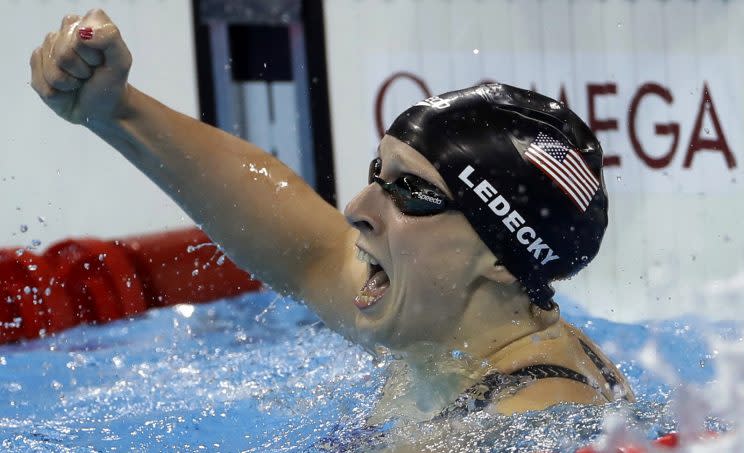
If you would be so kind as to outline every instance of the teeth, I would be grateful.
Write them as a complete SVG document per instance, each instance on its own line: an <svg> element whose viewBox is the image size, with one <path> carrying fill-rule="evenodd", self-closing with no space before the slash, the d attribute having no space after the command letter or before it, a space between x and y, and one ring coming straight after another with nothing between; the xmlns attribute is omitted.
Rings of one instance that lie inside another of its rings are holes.
<svg viewBox="0 0 744 453"><path fill-rule="evenodd" d="M361 249L357 248L357 257L360 261L374 265L378 265L379 264L377 260L371 255L367 253Z"/></svg>

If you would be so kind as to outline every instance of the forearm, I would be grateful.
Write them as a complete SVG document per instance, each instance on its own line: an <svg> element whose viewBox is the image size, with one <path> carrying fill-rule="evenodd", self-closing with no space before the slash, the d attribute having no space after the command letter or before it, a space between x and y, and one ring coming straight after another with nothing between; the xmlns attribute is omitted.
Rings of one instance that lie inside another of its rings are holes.
<svg viewBox="0 0 744 453"><path fill-rule="evenodd" d="M259 277L290 290L295 290L291 281L286 282L283 273L292 271L292 265L309 258L301 255L313 252L312 218L302 235L291 227L299 219L318 215L317 209L320 204L329 211L323 214L338 217L336 224L341 230L345 225L339 212L322 202L310 187L274 157L255 146L229 134L174 111L130 86L118 120L88 124L89 128L116 149L167 193L240 265L253 271L258 270Z"/></svg>
<svg viewBox="0 0 744 453"><path fill-rule="evenodd" d="M129 86L125 104L115 120L95 121L85 124L89 129L115 148L125 157L183 206L199 223L209 223L216 213L210 213L210 203L193 203L193 198L205 198L204 191L212 189L216 178L212 176L216 171L229 179L224 181L224 187L234 183L238 172L229 169L247 162L259 162L273 167L281 164L258 148L240 139L171 109L133 87ZM230 192L224 191L223 196Z"/></svg>

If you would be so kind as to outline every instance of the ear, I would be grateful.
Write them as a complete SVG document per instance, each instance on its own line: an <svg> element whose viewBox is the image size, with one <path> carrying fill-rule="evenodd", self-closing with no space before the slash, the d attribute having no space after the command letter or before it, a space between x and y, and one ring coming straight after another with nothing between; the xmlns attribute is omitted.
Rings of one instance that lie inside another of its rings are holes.
<svg viewBox="0 0 744 453"><path fill-rule="evenodd" d="M499 262L490 250L487 250L483 255L479 261L479 273L487 279L500 284L511 285L517 282L516 277L508 271L506 267Z"/></svg>
<svg viewBox="0 0 744 453"><path fill-rule="evenodd" d="M532 319L536 321L539 324L545 326L549 326L554 324L560 320L560 309L558 305L554 303L554 308L550 310L544 310L540 308L534 304L530 304L530 312Z"/></svg>

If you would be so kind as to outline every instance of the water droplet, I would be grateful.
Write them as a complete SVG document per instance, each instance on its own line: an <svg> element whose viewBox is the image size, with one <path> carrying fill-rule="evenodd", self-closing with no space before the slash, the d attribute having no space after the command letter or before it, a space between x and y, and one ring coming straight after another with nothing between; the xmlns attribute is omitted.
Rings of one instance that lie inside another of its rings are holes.
<svg viewBox="0 0 744 453"><path fill-rule="evenodd" d="M620 29L622 29L623 25L621 22L618 22L617 24L617 28Z"/></svg>
<svg viewBox="0 0 744 453"><path fill-rule="evenodd" d="M99 261L104 261L105 257L106 259L107 254L105 253L100 253L98 257Z"/></svg>
<svg viewBox="0 0 744 453"><path fill-rule="evenodd" d="M35 239L31 242L33 247L37 247L41 245L41 241L37 239Z"/></svg>
<svg viewBox="0 0 744 453"><path fill-rule="evenodd" d="M706 134L710 134L710 129L706 127L705 129L704 127L704 130Z"/></svg>
<svg viewBox="0 0 744 453"><path fill-rule="evenodd" d="M50 296L51 294L51 288L49 287L47 287L44 292L45 297L46 296Z"/></svg>
<svg viewBox="0 0 744 453"><path fill-rule="evenodd" d="M621 181L622 181L622 177L621 176L617 176L616 179L618 182Z"/></svg>
<svg viewBox="0 0 744 453"><path fill-rule="evenodd" d="M28 226L24 224L20 225L20 230L22 233L26 233L28 230Z"/></svg>
<svg viewBox="0 0 744 453"><path fill-rule="evenodd" d="M38 266L34 264L31 264L27 266L27 267L29 271L36 271L38 267Z"/></svg>
<svg viewBox="0 0 744 453"><path fill-rule="evenodd" d="M23 290L24 293L28 295L29 294L31 293L31 288L29 286L25 286Z"/></svg>
<svg viewBox="0 0 744 453"><path fill-rule="evenodd" d="M480 51L478 51L480 50L476 48L474 49L473 50L473 54L478 55Z"/></svg>
<svg viewBox="0 0 744 453"><path fill-rule="evenodd" d="M193 276L197 276L199 274L199 270L197 269L195 269L193 270L191 275Z"/></svg>
<svg viewBox="0 0 744 453"><path fill-rule="evenodd" d="M220 266L224 264L226 257L227 256L223 255L219 257L216 262L217 265Z"/></svg>
<svg viewBox="0 0 744 453"><path fill-rule="evenodd" d="M187 245L187 253L193 253L196 249L193 245L189 245L188 247Z"/></svg>
<svg viewBox="0 0 744 453"><path fill-rule="evenodd" d="M115 356L112 358L112 362L116 368L121 368L124 364L124 362L122 358L118 356Z"/></svg>
<svg viewBox="0 0 744 453"><path fill-rule="evenodd" d="M89 270L90 268L90 264L87 262L86 261L83 265L84 269Z"/></svg>

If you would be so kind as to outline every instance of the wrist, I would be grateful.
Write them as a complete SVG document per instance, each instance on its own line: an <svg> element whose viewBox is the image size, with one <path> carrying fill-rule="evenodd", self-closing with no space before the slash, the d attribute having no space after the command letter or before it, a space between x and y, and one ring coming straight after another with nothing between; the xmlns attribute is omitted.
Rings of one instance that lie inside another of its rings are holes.
<svg viewBox="0 0 744 453"><path fill-rule="evenodd" d="M141 93L132 86L127 83L121 91L121 95L118 102L111 110L109 114L92 116L81 124L98 135L119 128L123 122L135 116L136 109L137 95Z"/></svg>

